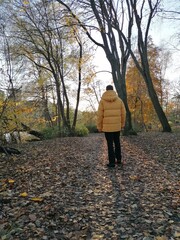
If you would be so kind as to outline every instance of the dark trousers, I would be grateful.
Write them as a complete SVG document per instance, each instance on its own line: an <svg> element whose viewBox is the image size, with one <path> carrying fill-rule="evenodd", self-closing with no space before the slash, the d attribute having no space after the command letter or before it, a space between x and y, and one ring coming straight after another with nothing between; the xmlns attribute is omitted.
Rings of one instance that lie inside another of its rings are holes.
<svg viewBox="0 0 180 240"><path fill-rule="evenodd" d="M115 159L120 162L121 160L121 153L120 136L120 131L116 132L105 132L105 137L107 142L108 150L108 154L109 162L110 164L114 164L115 163Z"/></svg>

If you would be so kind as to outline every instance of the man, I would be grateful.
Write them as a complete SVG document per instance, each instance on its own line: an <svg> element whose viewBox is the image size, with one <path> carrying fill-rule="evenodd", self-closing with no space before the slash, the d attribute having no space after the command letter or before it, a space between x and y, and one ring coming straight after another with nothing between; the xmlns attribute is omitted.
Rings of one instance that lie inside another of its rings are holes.
<svg viewBox="0 0 180 240"><path fill-rule="evenodd" d="M103 94L100 103L99 102L97 121L97 128L99 132L103 132L105 133L105 137L107 141L108 153L109 163L106 165L109 167L115 167L115 158L117 164L121 164L121 153L120 136L120 132L124 127L125 123L125 119L126 113L124 105L122 101L118 96L114 90L112 85L107 85L106 90Z"/></svg>

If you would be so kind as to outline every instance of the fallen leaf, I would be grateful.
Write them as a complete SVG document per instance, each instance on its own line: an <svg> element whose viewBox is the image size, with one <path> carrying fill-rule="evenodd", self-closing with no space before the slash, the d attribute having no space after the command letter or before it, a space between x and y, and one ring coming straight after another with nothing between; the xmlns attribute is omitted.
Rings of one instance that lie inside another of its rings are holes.
<svg viewBox="0 0 180 240"><path fill-rule="evenodd" d="M130 176L128 177L132 180L139 180L141 178L139 176L135 175L134 176Z"/></svg>
<svg viewBox="0 0 180 240"><path fill-rule="evenodd" d="M19 195L22 197L27 197L29 195L25 192L24 192Z"/></svg>
<svg viewBox="0 0 180 240"><path fill-rule="evenodd" d="M167 240L169 239L165 236L158 236L154 239L157 240Z"/></svg>
<svg viewBox="0 0 180 240"><path fill-rule="evenodd" d="M29 218L31 221L36 221L37 218L35 214L31 214L30 213Z"/></svg>
<svg viewBox="0 0 180 240"><path fill-rule="evenodd" d="M15 181L16 180L10 179L9 178L8 183L13 184Z"/></svg>
<svg viewBox="0 0 180 240"><path fill-rule="evenodd" d="M32 201L37 202L42 202L43 200L43 198L35 197L31 198Z"/></svg>
<svg viewBox="0 0 180 240"><path fill-rule="evenodd" d="M104 235L105 234L97 234L92 236L92 240L94 240L103 239Z"/></svg>

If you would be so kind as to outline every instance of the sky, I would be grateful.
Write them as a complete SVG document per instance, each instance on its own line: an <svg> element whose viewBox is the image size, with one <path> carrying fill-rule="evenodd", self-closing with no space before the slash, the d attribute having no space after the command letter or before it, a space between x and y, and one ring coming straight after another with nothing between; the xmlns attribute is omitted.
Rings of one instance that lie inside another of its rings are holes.
<svg viewBox="0 0 180 240"><path fill-rule="evenodd" d="M172 55L171 56L166 74L166 78L170 80L171 81L175 81L180 80L180 60L179 62L180 56L180 40L179 38L179 42L175 36L179 33L180 33L180 0L174 0L176 1L171 0L173 1L164 1L165 3L166 9L171 10L175 10L179 12L179 20L174 21L170 19L166 19L158 18L151 31L152 32L153 40L156 45L161 46L166 49L170 51Z"/></svg>

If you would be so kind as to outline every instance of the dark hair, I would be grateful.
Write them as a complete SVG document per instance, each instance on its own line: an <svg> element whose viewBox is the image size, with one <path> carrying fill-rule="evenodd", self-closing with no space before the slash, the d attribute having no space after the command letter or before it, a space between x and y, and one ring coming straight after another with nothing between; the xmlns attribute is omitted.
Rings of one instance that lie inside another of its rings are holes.
<svg viewBox="0 0 180 240"><path fill-rule="evenodd" d="M113 90L113 86L111 85L107 85L106 88L107 92L109 90Z"/></svg>

